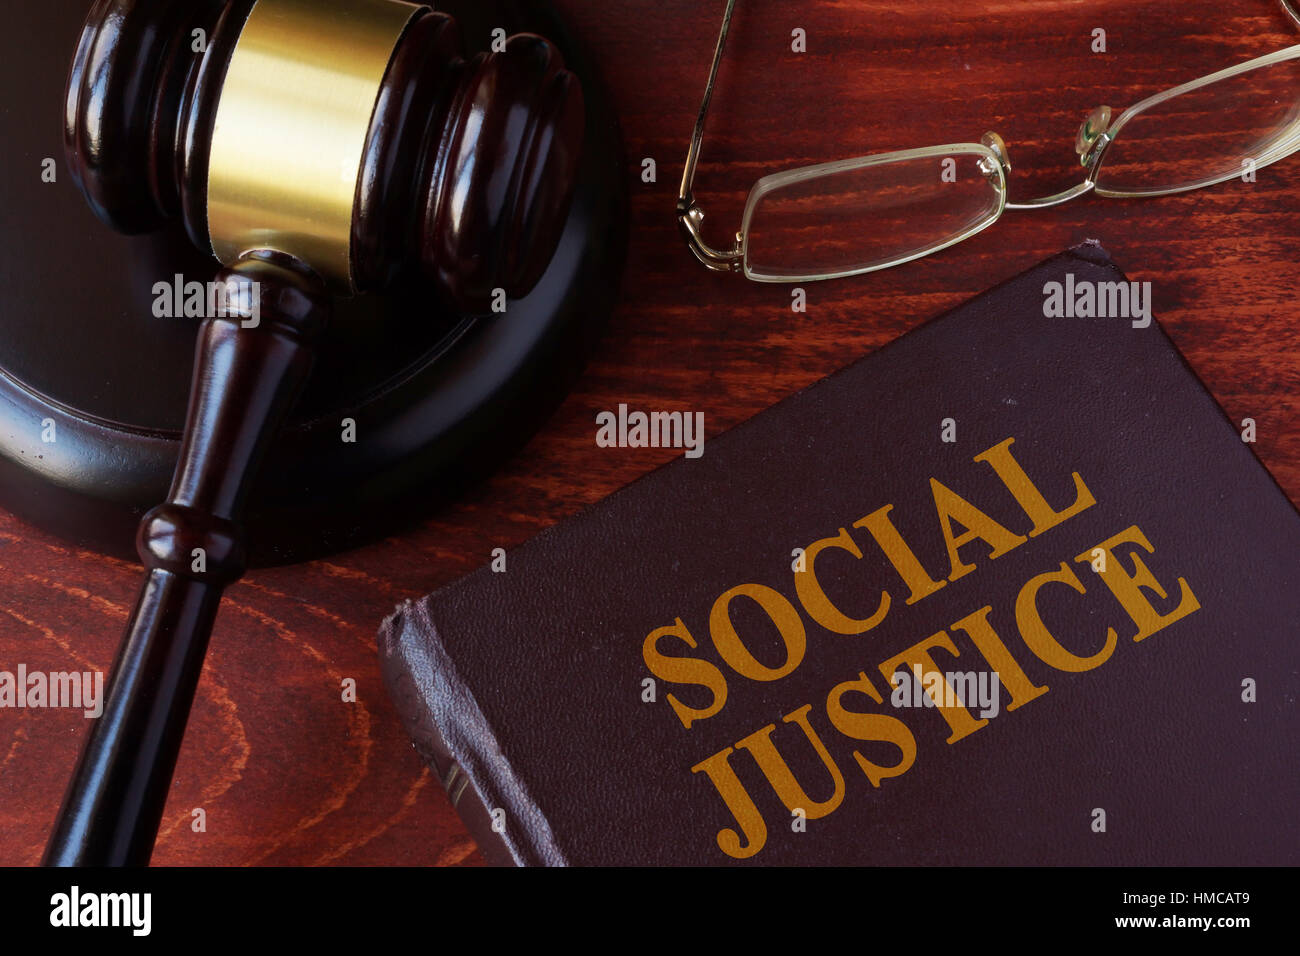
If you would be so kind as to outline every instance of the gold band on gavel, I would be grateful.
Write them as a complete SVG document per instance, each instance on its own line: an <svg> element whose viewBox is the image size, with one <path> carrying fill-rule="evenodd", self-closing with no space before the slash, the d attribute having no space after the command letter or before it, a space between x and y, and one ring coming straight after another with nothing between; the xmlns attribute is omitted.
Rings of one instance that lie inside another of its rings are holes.
<svg viewBox="0 0 1300 956"><path fill-rule="evenodd" d="M245 24L231 57L217 109L210 153L207 189L208 228L214 255L226 265L253 249L272 249L298 257L340 291L352 291L351 230L354 203L367 133L382 80L401 34L420 7L400 0L258 0Z"/></svg>

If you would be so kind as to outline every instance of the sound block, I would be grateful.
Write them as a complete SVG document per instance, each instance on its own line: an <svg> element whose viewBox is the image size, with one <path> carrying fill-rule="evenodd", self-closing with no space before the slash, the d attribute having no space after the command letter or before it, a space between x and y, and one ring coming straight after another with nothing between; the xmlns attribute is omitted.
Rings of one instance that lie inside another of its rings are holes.
<svg viewBox="0 0 1300 956"><path fill-rule="evenodd" d="M412 279L380 294L340 300L297 414L270 452L249 501L247 523L251 563L263 565L301 560L362 543L438 506L525 443L569 391L613 306L628 241L625 165L619 128L590 56L547 4L462 0L436 6L458 18L468 52L488 48L494 29L539 33L555 43L583 84L588 122L575 200L555 257L534 291L495 315L460 315L442 305L424 283ZM14 92L0 113L0 244L0 285L9 304L0 313L0 506L43 529L103 553L134 557L134 529L144 512L165 499L178 452L200 319L155 316L156 284L211 279L219 265L190 246L180 230L140 237L120 236L93 217L64 166L61 129L65 78L86 10L85 0L16 5L0 62L4 89ZM44 182L45 159L54 159L55 180Z"/></svg>

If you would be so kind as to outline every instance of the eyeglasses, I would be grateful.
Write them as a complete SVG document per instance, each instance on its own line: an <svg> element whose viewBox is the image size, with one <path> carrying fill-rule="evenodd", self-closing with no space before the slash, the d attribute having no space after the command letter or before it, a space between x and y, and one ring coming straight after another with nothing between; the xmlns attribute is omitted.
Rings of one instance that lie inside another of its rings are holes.
<svg viewBox="0 0 1300 956"><path fill-rule="evenodd" d="M877 154L772 173L758 180L748 195L739 232L726 250L711 247L702 236L703 211L692 194L704 125L736 2L728 0L704 95L687 156L677 207L678 222L693 254L711 270L739 272L761 282L813 281L854 275L899 265L951 246L991 226L1005 211L1048 207L1094 192L1104 197L1154 197L1210 186L1253 172L1300 149L1300 44L1202 77L1140 101L1115 117L1104 105L1093 111L1080 126L1074 147L1086 172L1083 182L1056 194L1017 203L1008 202L1006 179L1010 166L1006 146L998 133L986 132L979 143L961 143ZM1289 0L1278 0L1289 17L1300 26L1300 15Z"/></svg>

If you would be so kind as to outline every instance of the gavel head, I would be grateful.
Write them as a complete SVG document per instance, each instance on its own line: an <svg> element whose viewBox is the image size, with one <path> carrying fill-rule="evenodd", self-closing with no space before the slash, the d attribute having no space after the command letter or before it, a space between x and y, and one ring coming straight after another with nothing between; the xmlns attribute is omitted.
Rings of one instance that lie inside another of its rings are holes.
<svg viewBox="0 0 1300 956"><path fill-rule="evenodd" d="M346 294L383 287L399 272L418 267L463 312L484 311L498 287L511 297L523 295L538 281L554 253L572 196L584 125L582 90L553 45L536 35L516 34L499 51L463 59L456 24L449 16L399 0L94 0L69 74L64 121L65 146L73 175L99 218L120 231L141 233L179 216L191 240L228 266L248 254L270 251L298 259L333 291Z"/></svg>

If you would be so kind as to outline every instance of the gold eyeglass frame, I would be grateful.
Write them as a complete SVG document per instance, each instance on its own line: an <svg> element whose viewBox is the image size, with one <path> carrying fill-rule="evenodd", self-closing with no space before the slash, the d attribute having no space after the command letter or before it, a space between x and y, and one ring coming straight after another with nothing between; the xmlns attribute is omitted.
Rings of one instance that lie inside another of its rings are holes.
<svg viewBox="0 0 1300 956"><path fill-rule="evenodd" d="M1106 149L1128 122L1145 111L1179 95L1261 67L1300 58L1300 43L1201 77L1146 98L1123 111L1112 125L1112 109L1103 106L1093 110L1080 126L1075 145L1086 174L1082 183L1051 195L1015 203L1007 200L1006 176L1011 168L1005 144L996 132L986 132L979 143L959 143L874 154L776 172L758 179L748 195L740 229L729 248L719 249L709 244L701 232L705 213L694 196L693 187L703 139L703 131L722 58L736 0L727 1L710 71L689 147L677 202L678 225L693 255L710 270L741 273L755 282L817 281L852 276L900 265L952 246L994 224L1006 209L1025 210L1055 206L1094 191L1100 196L1128 198L1161 196L1215 185L1236 177L1240 172L1231 170L1171 188L1115 191L1097 187L1096 180ZM979 168L998 194L995 209L967 229L924 247L876 264L815 274L783 275L752 269L746 254L746 238L755 209L764 196L782 187L826 175L878 165L932 157L974 154L979 157ZM1300 150L1300 122L1253 160L1257 170ZM1300 15L1292 0L1277 0L1294 25L1300 26Z"/></svg>

